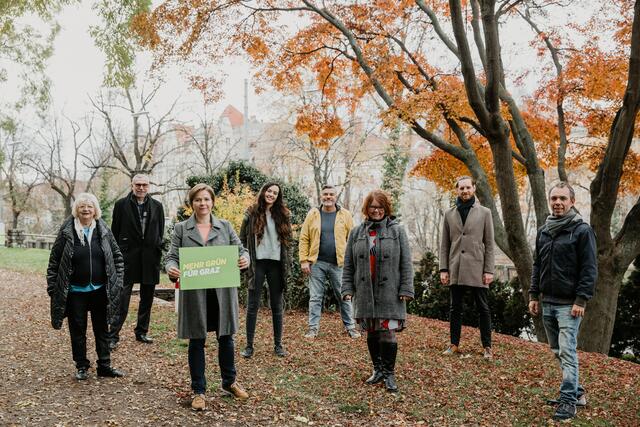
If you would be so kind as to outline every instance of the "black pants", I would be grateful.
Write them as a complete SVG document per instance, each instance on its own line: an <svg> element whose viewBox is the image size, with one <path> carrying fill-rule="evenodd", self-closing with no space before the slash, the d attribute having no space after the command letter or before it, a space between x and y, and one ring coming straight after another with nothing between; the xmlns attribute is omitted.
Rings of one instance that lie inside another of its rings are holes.
<svg viewBox="0 0 640 427"><path fill-rule="evenodd" d="M191 385L192 389L195 394L204 394L206 390L205 361L205 346L206 338L200 339L189 339L188 360L191 378ZM232 335L224 335L222 336L217 336L218 344L218 359L222 380L222 385L226 387L234 383L236 378L236 373L234 357L234 341ZM207 289L207 329L214 329L218 335L218 326L219 309L217 297L215 289Z"/></svg>
<svg viewBox="0 0 640 427"><path fill-rule="evenodd" d="M108 303L105 285L99 289L91 292L69 292L67 300L67 312L73 359L77 369L90 367L90 363L87 357L86 342L87 320L87 313L91 313L92 328L94 333L96 350L98 358L97 362L98 366L106 367L110 366L110 352L108 343L107 308Z"/></svg>
<svg viewBox="0 0 640 427"><path fill-rule="evenodd" d="M476 308L479 314L479 323L482 343L483 347L491 347L491 315L488 302L488 289L486 288L458 285L452 285L450 288L450 328L451 344L458 346L460 341L462 322L463 301L465 292L469 291L473 292Z"/></svg>
<svg viewBox="0 0 640 427"><path fill-rule="evenodd" d="M156 284L140 284L140 299L138 311L137 324L134 331L136 336L147 334L149 329L150 318L155 289ZM119 334L128 314L133 283L125 283L121 293L121 300L117 322L111 326L111 330L109 334L109 338L114 341L119 341Z"/></svg>
<svg viewBox="0 0 640 427"><path fill-rule="evenodd" d="M255 276L254 289L248 291L247 316L246 328L247 338L247 345L252 347L254 339L258 312L261 300L261 294L265 277L268 283L274 335L274 342L277 346L282 343L283 325L283 275L280 261L274 260L257 260L255 267Z"/></svg>

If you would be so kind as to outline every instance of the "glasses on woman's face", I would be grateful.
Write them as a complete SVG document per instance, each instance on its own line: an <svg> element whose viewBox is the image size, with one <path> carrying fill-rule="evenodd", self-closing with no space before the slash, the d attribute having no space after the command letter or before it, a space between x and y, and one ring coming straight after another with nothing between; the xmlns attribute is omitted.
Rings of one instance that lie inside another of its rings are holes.
<svg viewBox="0 0 640 427"><path fill-rule="evenodd" d="M372 205L368 206L368 211L373 212L377 211L379 212L383 212L385 211L384 207L380 206L379 206Z"/></svg>

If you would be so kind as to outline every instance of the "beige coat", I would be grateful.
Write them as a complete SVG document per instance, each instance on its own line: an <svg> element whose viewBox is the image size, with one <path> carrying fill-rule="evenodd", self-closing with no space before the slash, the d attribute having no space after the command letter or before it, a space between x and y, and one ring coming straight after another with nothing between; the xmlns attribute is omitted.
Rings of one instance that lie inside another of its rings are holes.
<svg viewBox="0 0 640 427"><path fill-rule="evenodd" d="M460 215L455 206L446 211L444 218L440 249L440 271L447 270L450 276L450 284L455 285L464 285L478 287L488 287L483 284L482 277L483 273L494 273L494 232L491 212L488 208L484 207L476 200L470 210L465 223L463 227Z"/></svg>

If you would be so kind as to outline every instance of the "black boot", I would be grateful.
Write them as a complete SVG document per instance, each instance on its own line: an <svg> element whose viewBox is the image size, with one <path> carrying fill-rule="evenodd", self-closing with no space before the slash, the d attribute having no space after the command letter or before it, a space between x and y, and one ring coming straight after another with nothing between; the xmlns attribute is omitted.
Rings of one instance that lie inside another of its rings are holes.
<svg viewBox="0 0 640 427"><path fill-rule="evenodd" d="M387 391L392 392L397 392L398 388L395 379L394 373L397 351L398 346L397 342L380 342L380 348L382 360L384 380Z"/></svg>
<svg viewBox="0 0 640 427"><path fill-rule="evenodd" d="M367 338L367 344L370 356L372 361L373 367L373 373L365 382L372 385L381 382L384 378L382 366L382 362L380 354L380 347L379 338L376 334L372 333L368 333Z"/></svg>
<svg viewBox="0 0 640 427"><path fill-rule="evenodd" d="M288 352L284 348L282 344L283 328L283 313L278 314L274 313L272 315L273 328L274 338L274 350L275 354L279 357L284 357L288 356Z"/></svg>

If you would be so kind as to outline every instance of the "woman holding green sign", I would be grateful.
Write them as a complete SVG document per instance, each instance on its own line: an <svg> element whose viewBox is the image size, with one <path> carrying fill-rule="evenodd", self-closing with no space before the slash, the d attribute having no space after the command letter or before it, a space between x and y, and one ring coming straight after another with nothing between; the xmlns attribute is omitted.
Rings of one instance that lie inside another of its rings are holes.
<svg viewBox="0 0 640 427"><path fill-rule="evenodd" d="M245 214L240 231L240 238L244 246L248 248L251 259L251 265L245 272L244 276L248 291L246 330L247 344L241 355L246 358L252 358L254 351L253 347L258 309L260 304L262 287L266 277L268 283L274 335L274 353L280 357L285 357L287 353L282 345L283 325L283 296L289 271L290 261L288 247L291 236L290 213L283 200L283 194L280 187L277 183L271 182L264 185L257 196L256 203L249 208Z"/></svg>
<svg viewBox="0 0 640 427"><path fill-rule="evenodd" d="M186 290L180 290L178 314L178 338L189 339L188 359L191 377L191 386L195 395L191 404L194 410L204 410L206 405L204 396L206 389L205 366L205 354L204 349L207 332L216 331L218 343L218 357L222 380L222 390L238 399L248 399L248 394L236 381L233 334L237 333L239 321L238 295L236 287L219 288ZM170 278L175 281L180 277L179 248L223 245L222 246L234 245L239 247L238 267L245 270L250 264L248 252L244 247L229 222L218 218L212 214L215 198L213 190L210 186L201 183L196 185L189 191L188 198L194 214L188 219L175 225L170 249L167 257L166 270Z"/></svg>

